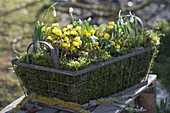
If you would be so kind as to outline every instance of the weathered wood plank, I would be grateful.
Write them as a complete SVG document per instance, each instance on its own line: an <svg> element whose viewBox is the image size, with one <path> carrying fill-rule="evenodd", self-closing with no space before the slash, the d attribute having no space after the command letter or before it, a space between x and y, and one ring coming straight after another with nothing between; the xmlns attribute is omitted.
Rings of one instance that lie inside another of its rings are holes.
<svg viewBox="0 0 170 113"><path fill-rule="evenodd" d="M24 94L23 96L22 96L10 104L0 111L0 113L4 113L11 110L16 107L16 105L20 103L23 99L25 96Z"/></svg>

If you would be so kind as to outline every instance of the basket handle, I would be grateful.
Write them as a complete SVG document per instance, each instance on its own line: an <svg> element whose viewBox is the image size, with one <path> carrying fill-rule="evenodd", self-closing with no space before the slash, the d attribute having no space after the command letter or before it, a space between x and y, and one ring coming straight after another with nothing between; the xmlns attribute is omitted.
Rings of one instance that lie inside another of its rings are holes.
<svg viewBox="0 0 170 113"><path fill-rule="evenodd" d="M31 46L35 43L40 43L44 44L50 48L50 50L53 61L55 68L59 68L58 59L58 57L55 50L52 45L51 45L48 43L44 41L36 41L38 42L33 42L28 45L27 50L26 63L27 63L31 64L30 63L28 56L28 53Z"/></svg>

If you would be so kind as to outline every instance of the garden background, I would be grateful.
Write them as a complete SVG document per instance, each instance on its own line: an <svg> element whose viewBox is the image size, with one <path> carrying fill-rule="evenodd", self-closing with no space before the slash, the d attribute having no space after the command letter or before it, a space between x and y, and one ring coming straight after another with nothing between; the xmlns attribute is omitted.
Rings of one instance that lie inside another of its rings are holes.
<svg viewBox="0 0 170 113"><path fill-rule="evenodd" d="M0 3L0 109L7 105L22 95L24 94L15 75L12 70L11 61L15 56L11 49L11 43L17 41L13 39L21 40L16 44L16 48L20 51L26 50L26 46L32 40L34 27L35 23L38 19L41 19L43 14L48 7L55 1L60 1L56 7L57 11L57 17L53 18L51 15L47 15L46 22L48 19L48 23L54 22L58 22L61 26L65 26L67 24L71 22L70 15L69 17L68 11L69 7L73 7L74 11L73 15L75 20L82 19L86 19L91 16L92 20L91 23L94 24L108 23L109 21L113 21L117 19L117 16L120 9L125 15L130 11L138 16L144 21L145 27L153 29L158 32L162 33L161 37L161 45L159 54L153 67L153 71L152 72L158 74L158 80L162 87L170 93L170 43L170 11L169 13L170 7L170 0L1 0Z"/></svg>

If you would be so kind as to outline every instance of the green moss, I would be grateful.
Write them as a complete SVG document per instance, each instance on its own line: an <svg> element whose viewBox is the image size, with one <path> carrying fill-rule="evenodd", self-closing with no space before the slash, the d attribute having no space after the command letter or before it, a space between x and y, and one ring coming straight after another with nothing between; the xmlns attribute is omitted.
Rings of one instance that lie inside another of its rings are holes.
<svg viewBox="0 0 170 113"><path fill-rule="evenodd" d="M28 93L35 93L39 95L50 97L57 97L64 100L77 102L81 104L88 102L89 100L98 99L96 98L106 97L118 91L124 90L124 89L134 85L140 82L145 76L148 70L152 56L153 52L146 52L146 53L125 59L107 66L105 66L78 76L70 76L51 72L38 70L34 69L17 66L14 67L15 72L20 78ZM88 66L90 61L95 59L82 57L75 60L70 60L70 62L66 61L64 63L60 61L61 69L65 69L76 70L78 66L80 68ZM49 59L51 55L44 52L39 52L42 54L29 54L30 59L33 63L34 61L32 60L37 60L43 54L47 55L43 62L43 58L38 64L36 61L36 65L40 65L42 62L42 64L47 60L47 56ZM22 61L20 58L19 62L26 60L23 57ZM65 60L67 59L63 59L63 61ZM109 56L108 59L110 58ZM76 62L77 64L74 63Z"/></svg>

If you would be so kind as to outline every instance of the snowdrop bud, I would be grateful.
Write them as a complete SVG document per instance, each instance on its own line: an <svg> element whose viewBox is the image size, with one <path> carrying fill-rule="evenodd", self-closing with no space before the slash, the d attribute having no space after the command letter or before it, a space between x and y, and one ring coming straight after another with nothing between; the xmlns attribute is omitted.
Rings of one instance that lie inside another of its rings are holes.
<svg viewBox="0 0 170 113"><path fill-rule="evenodd" d="M79 19L79 22L82 26L83 23L81 19Z"/></svg>
<svg viewBox="0 0 170 113"><path fill-rule="evenodd" d="M54 8L53 12L52 12L54 17L56 17L57 13L56 15L56 10Z"/></svg>
<svg viewBox="0 0 170 113"><path fill-rule="evenodd" d="M124 24L124 22L122 18L120 18L120 23L123 24Z"/></svg>
<svg viewBox="0 0 170 113"><path fill-rule="evenodd" d="M87 20L89 23L91 21L91 17L90 16Z"/></svg>
<svg viewBox="0 0 170 113"><path fill-rule="evenodd" d="M69 9L69 13L72 14L73 12L73 8L71 6Z"/></svg>
<svg viewBox="0 0 170 113"><path fill-rule="evenodd" d="M134 21L134 16L130 16L130 22L133 23Z"/></svg>

